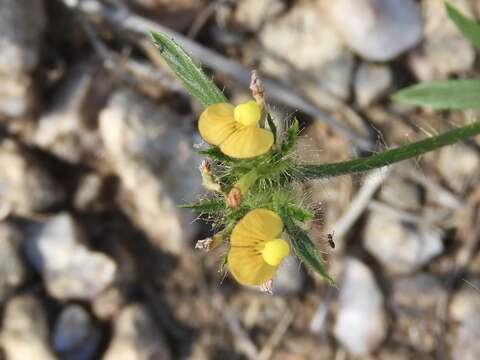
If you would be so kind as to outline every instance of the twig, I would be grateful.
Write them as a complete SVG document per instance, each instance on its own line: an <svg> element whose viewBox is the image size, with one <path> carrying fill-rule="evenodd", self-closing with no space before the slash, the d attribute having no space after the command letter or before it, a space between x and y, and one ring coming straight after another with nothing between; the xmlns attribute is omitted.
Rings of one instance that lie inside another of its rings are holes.
<svg viewBox="0 0 480 360"><path fill-rule="evenodd" d="M235 315L230 309L226 308L224 311L225 320L231 332L235 337L235 341L238 341L238 345L242 351L248 358L248 359L255 360L257 359L258 351L257 347L252 341L246 332L242 327L238 319Z"/></svg>
<svg viewBox="0 0 480 360"><path fill-rule="evenodd" d="M383 168L379 171L375 172L371 175L367 177L363 185L352 201L349 208L334 225L334 229L336 237L343 237L353 225L363 212L368 205L371 199L377 190L386 179L388 176L391 170L390 168Z"/></svg>
<svg viewBox="0 0 480 360"><path fill-rule="evenodd" d="M441 205L442 205L451 209L456 210L463 208L462 202L459 198L449 191L437 183L414 168L407 169L407 176L421 184L430 191L435 192L434 201Z"/></svg>
<svg viewBox="0 0 480 360"><path fill-rule="evenodd" d="M161 32L172 38L195 58L200 60L206 65L219 72L227 75L243 86L248 87L250 80L250 72L238 63L219 54L166 27L132 13L125 9L117 9L105 6L96 0L85 0L81 1L71 0L63 0L64 4L69 7L78 9L84 13L93 16L101 17L119 28L145 36L151 31ZM363 150L372 150L373 146L370 141L358 135L349 128L335 119L329 114L319 109L310 102L293 92L288 88L271 79L264 79L265 87L269 89L269 96L275 101L300 110L313 117L324 122L336 131L344 136L354 145Z"/></svg>
<svg viewBox="0 0 480 360"><path fill-rule="evenodd" d="M187 35L187 37L191 39L195 39L199 32L209 19L215 12L217 5L218 0L216 0L211 3L208 4L199 14L195 19L189 29Z"/></svg>
<svg viewBox="0 0 480 360"><path fill-rule="evenodd" d="M371 200L368 205L368 209L380 212L391 216L407 223L418 225L422 224L429 223L428 221L422 220L422 218L416 215L413 215L410 213L396 208L377 200Z"/></svg>
<svg viewBox="0 0 480 360"><path fill-rule="evenodd" d="M283 336L288 329L293 320L294 316L294 312L288 309L282 317L278 323L274 330L266 342L264 346L258 355L256 359L259 360L266 360L270 359L272 355L274 350L282 340Z"/></svg>
<svg viewBox="0 0 480 360"><path fill-rule="evenodd" d="M469 205L473 214L470 220L470 226L472 231L469 231L463 244L458 251L455 257L455 265L453 269L449 274L445 282L445 293L439 300L438 315L442 322L442 327L438 336L437 354L442 355L447 347L445 339L446 338L448 317L448 305L453 292L453 289L456 283L465 273L467 268L480 244L480 186L470 195Z"/></svg>
<svg viewBox="0 0 480 360"><path fill-rule="evenodd" d="M103 61L103 65L120 77L127 81L137 84L141 82L136 78L147 79L153 81L172 91L180 93L185 93L184 89L179 82L167 73L146 63L121 57L120 55L109 49L105 43L99 37L92 26L82 13L80 14L79 19L81 25L90 43L97 54Z"/></svg>
<svg viewBox="0 0 480 360"><path fill-rule="evenodd" d="M321 302L318 306L316 311L310 323L310 331L317 334L325 334L327 329L326 329L325 325L327 318L329 305L334 301L334 295L336 294L336 290L332 287L326 287L325 294Z"/></svg>

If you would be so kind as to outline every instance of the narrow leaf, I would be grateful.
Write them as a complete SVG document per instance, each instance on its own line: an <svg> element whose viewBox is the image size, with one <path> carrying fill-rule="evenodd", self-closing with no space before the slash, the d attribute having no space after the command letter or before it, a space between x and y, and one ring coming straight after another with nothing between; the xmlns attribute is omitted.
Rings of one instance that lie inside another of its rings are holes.
<svg viewBox="0 0 480 360"><path fill-rule="evenodd" d="M160 53L176 76L180 78L188 92L200 102L204 107L216 103L227 102L227 100L222 92L206 75L202 70L183 49L165 34L157 32L151 32L151 36L154 43L158 48Z"/></svg>
<svg viewBox="0 0 480 360"><path fill-rule="evenodd" d="M465 16L450 3L446 2L445 5L447 13L450 19L454 22L457 27L461 32L475 47L480 49L480 25L474 21L470 19ZM452 56L456 56L453 53Z"/></svg>
<svg viewBox="0 0 480 360"><path fill-rule="evenodd" d="M457 110L480 109L480 80L442 80L423 83L409 87L400 91L393 95L394 100L414 105L429 107L435 110Z"/></svg>
<svg viewBox="0 0 480 360"><path fill-rule="evenodd" d="M283 213L282 218L288 233L290 237L291 243L298 257L312 270L320 274L330 285L335 286L335 282L326 269L324 262L319 253L316 247L308 235L306 231L302 229L297 225L294 222L287 214Z"/></svg>

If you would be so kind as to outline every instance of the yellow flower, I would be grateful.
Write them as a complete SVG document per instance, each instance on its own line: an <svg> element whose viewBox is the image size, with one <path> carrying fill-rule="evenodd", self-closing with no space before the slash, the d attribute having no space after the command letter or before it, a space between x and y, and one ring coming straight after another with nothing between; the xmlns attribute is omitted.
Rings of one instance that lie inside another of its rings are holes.
<svg viewBox="0 0 480 360"><path fill-rule="evenodd" d="M261 110L254 100L235 106L228 103L219 103L208 106L203 112L200 117L198 126L200 134L205 141L213 145L219 146L221 151L225 154L233 158L249 158L261 155L265 153L272 147L274 140L272 132L264 129L258 128L257 125L261 117Z"/></svg>
<svg viewBox="0 0 480 360"><path fill-rule="evenodd" d="M232 231L228 256L228 264L230 271L238 282L244 285L261 285L272 279L275 273L277 268L285 257L290 253L290 247L286 241L277 237L282 233L283 227L283 223L279 216L274 212L266 209L256 209L251 211L240 220Z"/></svg>

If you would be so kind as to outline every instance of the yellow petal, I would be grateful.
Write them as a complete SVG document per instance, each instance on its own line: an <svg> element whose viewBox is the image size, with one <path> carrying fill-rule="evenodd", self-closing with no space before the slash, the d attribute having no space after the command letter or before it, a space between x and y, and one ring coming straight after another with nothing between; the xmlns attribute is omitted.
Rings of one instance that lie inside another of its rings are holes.
<svg viewBox="0 0 480 360"><path fill-rule="evenodd" d="M234 118L234 106L228 103L219 103L208 106L202 113L199 119L198 127L201 137L207 142L213 145L219 145L235 132L235 131L239 125Z"/></svg>
<svg viewBox="0 0 480 360"><path fill-rule="evenodd" d="M234 109L234 117L236 121L246 126L257 125L258 121L259 121L261 116L261 112L260 108L255 101L250 101L237 105Z"/></svg>
<svg viewBox="0 0 480 360"><path fill-rule="evenodd" d="M274 277L277 267L267 264L263 259L260 253L253 248L247 247L232 247L229 252L228 257L228 266L230 271L234 277L240 284L247 285L261 285Z"/></svg>
<svg viewBox="0 0 480 360"><path fill-rule="evenodd" d="M274 140L272 132L253 126L247 126L239 129L225 139L225 141L220 144L220 148L223 153L231 157L240 159L253 157L261 155L267 152L272 147Z"/></svg>
<svg viewBox="0 0 480 360"><path fill-rule="evenodd" d="M267 209L254 209L248 213L237 223L232 232L230 242L232 248L236 246L245 247L253 247L262 250L266 242L275 238L283 231L283 223L279 216L274 212Z"/></svg>

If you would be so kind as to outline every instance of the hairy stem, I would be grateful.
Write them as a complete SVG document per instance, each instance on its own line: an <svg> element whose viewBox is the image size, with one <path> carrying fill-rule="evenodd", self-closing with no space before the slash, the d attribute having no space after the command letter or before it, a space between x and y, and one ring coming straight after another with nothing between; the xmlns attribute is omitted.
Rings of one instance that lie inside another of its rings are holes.
<svg viewBox="0 0 480 360"><path fill-rule="evenodd" d="M453 144L464 140L475 135L480 134L480 121L476 121L468 125L451 130L436 136L430 137L426 139L405 145L376 154L365 157L341 162L318 165L299 165L297 169L297 178L302 181L313 179L332 177L348 174L354 174L363 172L393 164L400 161L415 157L444 146Z"/></svg>

